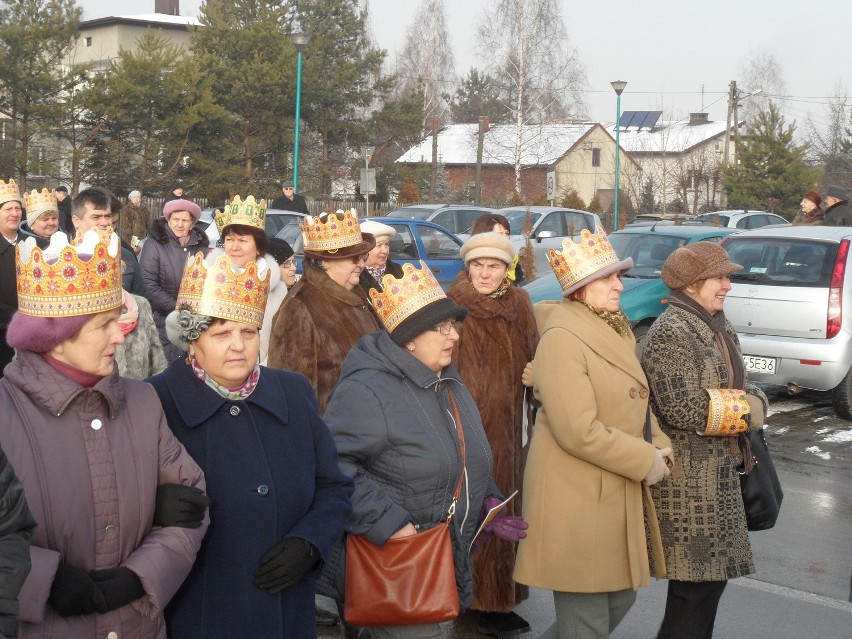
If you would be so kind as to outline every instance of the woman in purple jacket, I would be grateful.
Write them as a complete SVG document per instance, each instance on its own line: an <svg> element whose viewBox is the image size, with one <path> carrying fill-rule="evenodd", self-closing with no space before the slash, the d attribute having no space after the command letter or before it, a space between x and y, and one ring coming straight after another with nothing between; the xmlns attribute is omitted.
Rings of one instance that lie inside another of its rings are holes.
<svg viewBox="0 0 852 639"><path fill-rule="evenodd" d="M7 336L18 357L6 367L0 386L0 440L21 481L37 525L30 550L32 569L20 592L20 637L67 639L132 637L157 639L166 637L163 610L189 572L206 530L203 472L171 433L154 390L149 385L119 377L115 364L115 347L124 341L118 322L122 304L119 244L115 233L102 240L91 230L77 249L68 245L65 233L57 232L44 252L30 238L17 248L19 310L11 321ZM194 514L177 527L184 507Z"/></svg>

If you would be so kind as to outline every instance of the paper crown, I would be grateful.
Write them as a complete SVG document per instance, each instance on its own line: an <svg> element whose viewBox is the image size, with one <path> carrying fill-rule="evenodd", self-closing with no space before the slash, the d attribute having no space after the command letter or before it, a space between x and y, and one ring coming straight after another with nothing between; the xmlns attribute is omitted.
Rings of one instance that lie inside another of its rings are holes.
<svg viewBox="0 0 852 639"><path fill-rule="evenodd" d="M342 212L316 217L311 217L299 221L304 241L304 250L309 251L334 251L362 243L363 239L356 210L352 209Z"/></svg>
<svg viewBox="0 0 852 639"><path fill-rule="evenodd" d="M563 290L567 291L586 278L608 267L614 266L619 263L619 259L602 228L598 227L594 235L586 229L582 230L579 244L568 238L563 239L561 253L551 248L547 253L548 260Z"/></svg>
<svg viewBox="0 0 852 639"><path fill-rule="evenodd" d="M25 315L56 318L94 314L118 308L122 305L122 272L118 237L114 233L103 239L97 231L91 230L85 233L79 246L70 246L67 236L61 230L51 236L49 245L43 250L36 246L35 238L31 237L18 245L16 251L16 270L18 301L18 310ZM80 255L90 256L85 261Z"/></svg>
<svg viewBox="0 0 852 639"><path fill-rule="evenodd" d="M37 216L49 211L58 212L58 206L56 197L54 193L45 188L39 192L34 189L29 193L24 193L24 208L26 209L28 216L33 215Z"/></svg>
<svg viewBox="0 0 852 639"><path fill-rule="evenodd" d="M22 200L19 189L14 179L9 179L8 183L0 179L0 204L3 204L9 201L14 200L22 203Z"/></svg>
<svg viewBox="0 0 852 639"><path fill-rule="evenodd" d="M419 269L409 262L402 265L403 274L401 278L396 278L390 274L386 274L382 279L383 292L371 288L370 293L375 311L383 323L388 332L392 333L397 326L407 318L420 309L447 296L425 262L421 261L421 268Z"/></svg>
<svg viewBox="0 0 852 639"><path fill-rule="evenodd" d="M261 327L269 291L270 273L265 260L261 258L256 262L248 262L244 269L235 270L229 257L224 254L219 255L212 264L201 253L197 253L194 258L188 260L177 297L176 310L187 308L194 313Z"/></svg>
<svg viewBox="0 0 852 639"><path fill-rule="evenodd" d="M705 429L704 435L711 436L728 436L740 433L748 429L748 425L743 417L750 412L750 407L745 398L745 391L736 389L705 389L709 396L710 402L708 414L708 419Z"/></svg>
<svg viewBox="0 0 852 639"><path fill-rule="evenodd" d="M238 194L236 195L231 203L225 206L223 211L219 213L215 216L215 222L221 237L223 229L228 226L235 224L244 225L265 231L265 219L267 203L265 200L256 201L253 195L249 195L243 202Z"/></svg>

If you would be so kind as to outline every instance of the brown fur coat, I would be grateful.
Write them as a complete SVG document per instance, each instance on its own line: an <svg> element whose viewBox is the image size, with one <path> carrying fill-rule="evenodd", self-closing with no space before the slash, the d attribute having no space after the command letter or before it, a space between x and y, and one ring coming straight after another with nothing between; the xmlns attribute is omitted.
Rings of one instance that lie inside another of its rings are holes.
<svg viewBox="0 0 852 639"><path fill-rule="evenodd" d="M505 496L521 488L526 452L522 445L523 403L526 390L520 381L524 366L534 358L539 336L529 294L512 285L500 299L493 299L475 291L466 272L462 270L447 292L449 297L470 311L463 324L454 358L464 383L477 403L494 458L493 479ZM514 584L512 577L516 545L494 538L483 546L474 559L474 574L473 609L496 612L508 612L528 596L528 587ZM520 492L508 506L509 514L520 515L522 511L522 496Z"/></svg>
<svg viewBox="0 0 852 639"><path fill-rule="evenodd" d="M317 395L320 415L324 414L327 401L339 378L341 365L346 355L363 335L380 330L381 326L372 309L362 288L356 285L350 292L335 282L325 272L306 265L304 275L289 291L273 320L269 345L268 366L299 372L307 377Z"/></svg>

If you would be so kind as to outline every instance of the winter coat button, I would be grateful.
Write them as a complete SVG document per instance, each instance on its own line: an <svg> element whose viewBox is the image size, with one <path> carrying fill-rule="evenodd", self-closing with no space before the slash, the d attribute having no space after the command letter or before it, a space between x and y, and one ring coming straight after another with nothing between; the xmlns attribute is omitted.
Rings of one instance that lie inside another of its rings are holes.
<svg viewBox="0 0 852 639"><path fill-rule="evenodd" d="M105 529L105 537L108 539L112 539L116 536L117 532L117 526L113 525L108 525Z"/></svg>
<svg viewBox="0 0 852 639"><path fill-rule="evenodd" d="M107 634L107 639L118 639L118 633L113 631Z"/></svg>
<svg viewBox="0 0 852 639"><path fill-rule="evenodd" d="M643 399L647 399L649 395L649 393L647 389L643 388L641 388L639 392L640 397Z"/></svg>
<svg viewBox="0 0 852 639"><path fill-rule="evenodd" d="M240 411L240 408L236 406L231 406L230 410L229 411L231 415L235 417L239 415Z"/></svg>
<svg viewBox="0 0 852 639"><path fill-rule="evenodd" d="M102 426L102 421L99 419L93 419L90 424L91 428L95 430L99 430Z"/></svg>
<svg viewBox="0 0 852 639"><path fill-rule="evenodd" d="M630 397L634 399L637 397L638 393L637 389L635 388L630 388L629 393Z"/></svg>
<svg viewBox="0 0 852 639"><path fill-rule="evenodd" d="M269 489L268 485L264 484L262 484L257 487L257 491L260 495L264 496L268 494L269 493Z"/></svg>

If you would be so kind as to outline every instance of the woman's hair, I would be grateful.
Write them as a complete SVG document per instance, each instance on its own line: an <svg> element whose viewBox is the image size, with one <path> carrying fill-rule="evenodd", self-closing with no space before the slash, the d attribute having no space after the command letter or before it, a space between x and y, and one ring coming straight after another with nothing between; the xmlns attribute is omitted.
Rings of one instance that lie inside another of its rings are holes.
<svg viewBox="0 0 852 639"><path fill-rule="evenodd" d="M232 233L240 235L247 235L253 237L259 257L263 256L268 252L269 246L269 238L265 232L259 229L247 225L237 224L233 224L225 228L222 234L223 239Z"/></svg>
<svg viewBox="0 0 852 639"><path fill-rule="evenodd" d="M495 224L498 224L508 231L511 231L511 227L506 217L500 214L494 213L486 213L475 220L471 229L471 235L486 232L491 232Z"/></svg>

